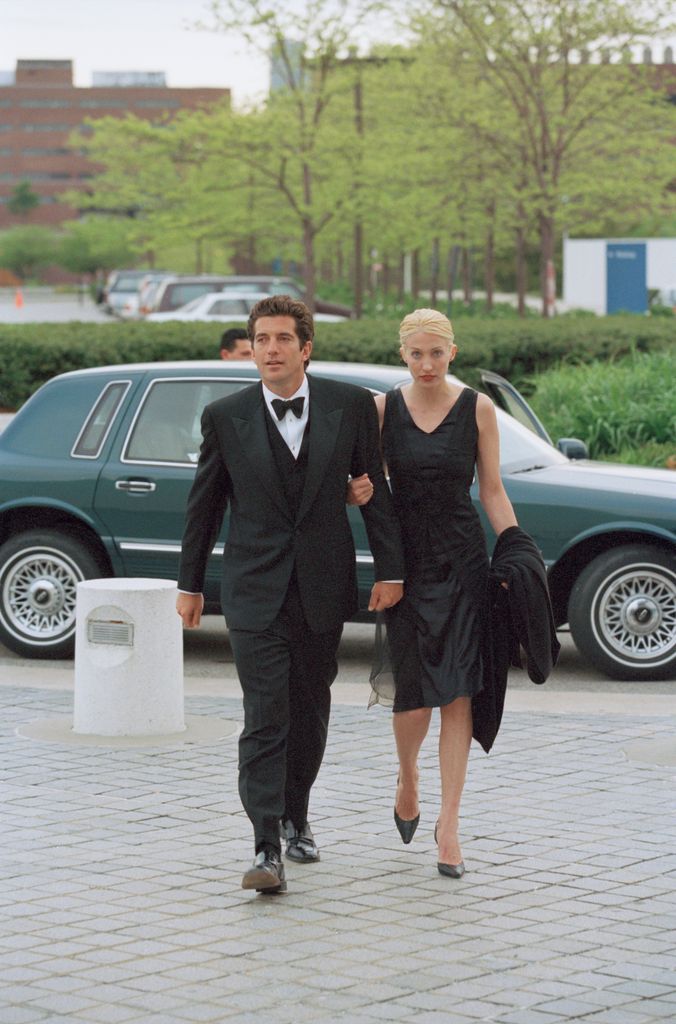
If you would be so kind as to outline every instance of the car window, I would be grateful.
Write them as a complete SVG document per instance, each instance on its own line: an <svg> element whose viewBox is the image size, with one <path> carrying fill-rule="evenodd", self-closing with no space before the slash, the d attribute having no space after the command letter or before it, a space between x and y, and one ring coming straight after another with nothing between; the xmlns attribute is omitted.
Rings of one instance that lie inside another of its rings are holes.
<svg viewBox="0 0 676 1024"><path fill-rule="evenodd" d="M210 291L216 290L213 282L207 283L176 283L168 285L164 296L161 303L163 308L172 310L183 306L192 300L205 294Z"/></svg>
<svg viewBox="0 0 676 1024"><path fill-rule="evenodd" d="M236 314L248 316L249 308L249 303L242 299L222 299L214 300L210 305L206 313L213 316L220 315L231 315Z"/></svg>
<svg viewBox="0 0 676 1024"><path fill-rule="evenodd" d="M551 445L536 435L529 426L525 426L510 415L498 408L496 412L498 421L500 445L500 463L503 472L515 472L567 462L567 458Z"/></svg>
<svg viewBox="0 0 676 1024"><path fill-rule="evenodd" d="M51 458L70 458L74 446L85 424L101 394L102 386L100 378L83 375L79 376L57 378L44 385L25 404L2 433L2 445L5 450L46 459Z"/></svg>
<svg viewBox="0 0 676 1024"><path fill-rule="evenodd" d="M139 276L125 276L123 275L116 279L111 289L113 291L136 291L138 287L140 278Z"/></svg>
<svg viewBox="0 0 676 1024"><path fill-rule="evenodd" d="M195 464L198 458L201 439L201 418L204 407L212 401L233 393L251 384L253 380L202 379L172 380L166 379L152 382L146 392L127 439L122 461L128 462Z"/></svg>
<svg viewBox="0 0 676 1024"><path fill-rule="evenodd" d="M84 458L96 458L99 454L112 425L123 398L130 385L130 381L119 381L110 383L106 386L93 407L74 446L71 454L75 457Z"/></svg>

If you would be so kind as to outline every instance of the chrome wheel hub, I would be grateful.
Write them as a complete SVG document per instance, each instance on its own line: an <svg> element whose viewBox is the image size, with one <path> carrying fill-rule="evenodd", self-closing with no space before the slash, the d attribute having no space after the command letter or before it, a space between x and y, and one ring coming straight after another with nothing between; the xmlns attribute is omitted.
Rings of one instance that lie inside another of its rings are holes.
<svg viewBox="0 0 676 1024"><path fill-rule="evenodd" d="M595 618L603 645L634 663L641 662L659 663L672 656L676 643L676 580L671 579L667 570L660 572L646 566L627 568L607 582L599 592Z"/></svg>
<svg viewBox="0 0 676 1024"><path fill-rule="evenodd" d="M75 626L76 584L82 577L76 565L61 553L42 550L38 553L22 552L9 567L4 576L2 599L7 628L19 638L29 638L45 642L61 638Z"/></svg>

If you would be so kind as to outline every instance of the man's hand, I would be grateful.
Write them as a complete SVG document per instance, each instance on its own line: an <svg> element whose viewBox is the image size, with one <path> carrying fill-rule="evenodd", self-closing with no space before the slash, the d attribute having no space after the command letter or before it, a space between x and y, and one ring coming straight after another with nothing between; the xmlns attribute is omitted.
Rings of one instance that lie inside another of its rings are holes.
<svg viewBox="0 0 676 1024"><path fill-rule="evenodd" d="M204 605L204 598L202 594L193 594L179 593L176 602L176 608L179 615L182 619L184 627L189 628L194 628L199 626Z"/></svg>
<svg viewBox="0 0 676 1024"><path fill-rule="evenodd" d="M368 503L373 495L374 489L369 477L366 473L358 477L351 479L348 483L346 501L348 505L358 506L362 506Z"/></svg>
<svg viewBox="0 0 676 1024"><path fill-rule="evenodd" d="M371 595L368 607L368 611L379 611L393 606L399 602L403 595L403 584L399 583L376 582L372 588Z"/></svg>

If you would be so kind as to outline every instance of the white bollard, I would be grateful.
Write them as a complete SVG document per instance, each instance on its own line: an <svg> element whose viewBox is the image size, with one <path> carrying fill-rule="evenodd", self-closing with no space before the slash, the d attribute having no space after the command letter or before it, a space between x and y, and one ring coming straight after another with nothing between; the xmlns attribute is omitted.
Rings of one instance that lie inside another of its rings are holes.
<svg viewBox="0 0 676 1024"><path fill-rule="evenodd" d="M108 736L149 736L185 732L183 681L183 642L181 621L175 610L176 586L174 581L146 578L113 578L82 581L77 587L74 708L74 733Z"/></svg>

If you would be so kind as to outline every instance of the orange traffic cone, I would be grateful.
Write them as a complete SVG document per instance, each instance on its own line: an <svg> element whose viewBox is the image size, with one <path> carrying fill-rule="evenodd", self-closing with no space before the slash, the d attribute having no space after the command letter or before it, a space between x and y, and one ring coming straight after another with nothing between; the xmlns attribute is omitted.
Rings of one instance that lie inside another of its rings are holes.
<svg viewBox="0 0 676 1024"><path fill-rule="evenodd" d="M16 308L22 308L24 304L23 296L21 289L17 289L15 295L15 301L14 303Z"/></svg>

